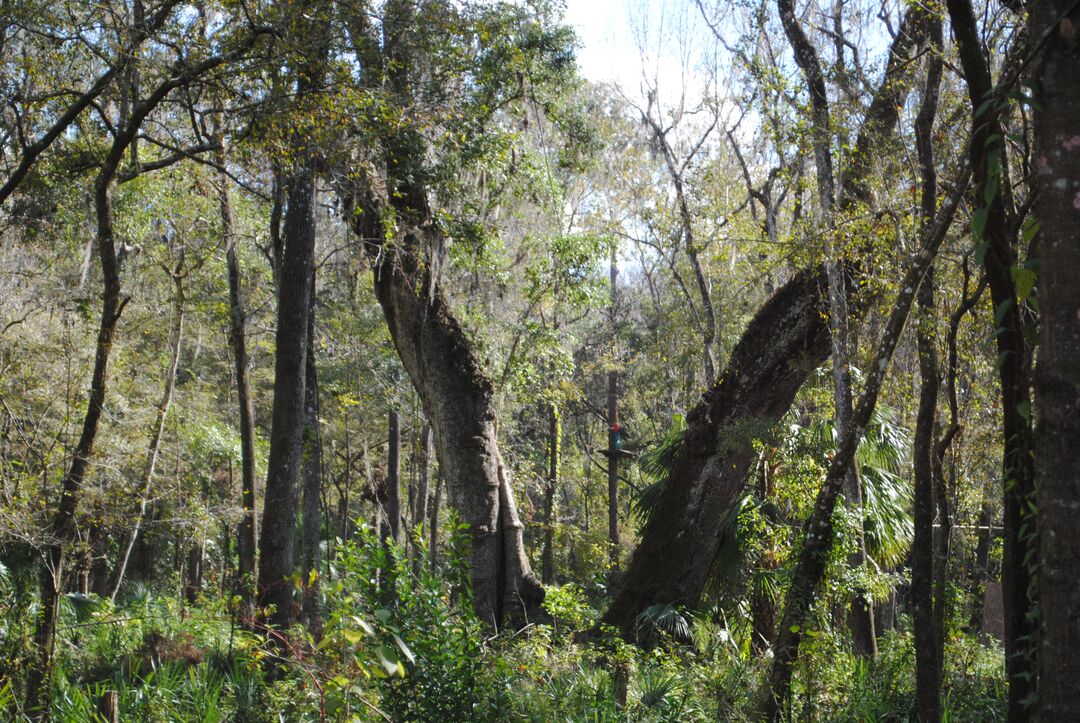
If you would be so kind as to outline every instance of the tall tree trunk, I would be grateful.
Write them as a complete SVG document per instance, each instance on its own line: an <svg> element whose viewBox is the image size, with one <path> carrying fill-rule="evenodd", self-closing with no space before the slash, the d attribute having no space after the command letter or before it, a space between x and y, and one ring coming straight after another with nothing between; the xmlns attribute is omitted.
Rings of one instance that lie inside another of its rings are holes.
<svg viewBox="0 0 1080 723"><path fill-rule="evenodd" d="M319 421L319 393L314 339L315 335L315 295L314 274L312 274L309 295L309 313L307 327L307 350L305 366L305 389L302 475L303 473L303 557L301 570L303 590L302 617L305 625L316 640L320 639L322 625L319 609L318 578L320 564L322 475L322 454Z"/></svg>
<svg viewBox="0 0 1080 723"><path fill-rule="evenodd" d="M170 272L173 291L171 318L168 336L169 359L165 375L162 397L157 407L147 452L140 492L139 508L134 527L128 538L114 574L109 598L114 602L123 582L132 552L137 542L149 507L153 481L166 422L173 397L183 335L185 296L183 282L186 272L184 268L185 251L181 245L175 266Z"/></svg>
<svg viewBox="0 0 1080 723"><path fill-rule="evenodd" d="M719 536L715 534L717 521L736 500L757 457L752 444L781 418L812 371L828 357L831 342L827 323L820 311L827 306L825 271L820 267L801 270L761 307L745 330L717 382L687 416L687 431L666 484L603 620L631 635L637 615L646 607L655 603L697 604L719 550ZM923 41L924 9L911 6L890 49L886 71L863 120L841 194L841 208L853 200L868 201L867 183L875 144L891 136L911 83L911 57Z"/></svg>
<svg viewBox="0 0 1080 723"><path fill-rule="evenodd" d="M976 18L969 0L946 0L968 90L972 128L969 156L974 173L974 199L984 222L978 242L986 244L985 266L996 317L995 335L999 357L998 373L1002 400L1003 482L1005 540L1002 570L1005 619L1006 670L1009 681L1008 720L1026 721L1030 714L1025 703L1035 695L1037 627L1032 612L1036 604L1033 566L1036 556L1034 521L1028 513L1035 500L1034 467L1030 418L1030 366L1032 350L1024 336L1026 310L1017 296L1013 273L1017 261L1016 242L1016 213L1013 209L999 99L995 97L989 62L983 51Z"/></svg>
<svg viewBox="0 0 1080 723"><path fill-rule="evenodd" d="M59 602L65 583L65 549L76 537L76 517L80 493L88 468L104 404L108 366L117 323L124 304L121 298L118 260L115 251L111 199L112 173L99 176L96 185L95 204L98 217L98 251L104 278L103 304L95 354L95 362L82 430L74 452L71 465L61 484L60 504L50 526L51 541L41 552L41 601L34 636L37 657L29 674L27 710L45 719L49 716L47 690L50 678Z"/></svg>
<svg viewBox="0 0 1080 723"><path fill-rule="evenodd" d="M618 485L619 451L621 444L621 433L618 414L618 372L613 367L608 373L607 414L608 430L608 525L609 559L613 580L618 572L620 550ZM616 253L613 248L610 265L610 284L611 304L609 316L609 324L613 332L616 328L618 267ZM613 354L617 349L617 341L613 337Z"/></svg>
<svg viewBox="0 0 1080 723"><path fill-rule="evenodd" d="M871 364L866 384L852 418L852 424L841 438L807 524L805 539L788 592L770 677L761 693L764 716L773 721L780 720L790 692L792 672L814 599L822 579L833 542L833 516L836 500L866 426L874 410L887 368L904 327L913 299L947 232L961 196L968 186L969 170L964 170L953 193L938 213L933 224L923 228L921 246L899 286L899 291Z"/></svg>
<svg viewBox="0 0 1080 723"><path fill-rule="evenodd" d="M400 450L401 446L400 431L400 420L397 408L392 408L388 416L388 440L386 486L387 491L383 504L386 516L387 529L384 535L389 537L395 545L401 542L401 509Z"/></svg>
<svg viewBox="0 0 1080 723"><path fill-rule="evenodd" d="M939 373L936 347L934 305L934 269L931 265L918 291L917 343L921 384L914 442L914 538L911 550L912 583L911 592L916 660L916 704L920 720L939 721L941 717L942 649L934 622L938 611L933 590L936 578L934 529L935 509L934 437L939 385ZM931 55L928 61L927 79L915 128L921 183L920 221L923 228L931 223L937 207L937 179L932 140L943 63L940 56L942 31L940 19L931 20Z"/></svg>
<svg viewBox="0 0 1080 723"><path fill-rule="evenodd" d="M429 262L421 269L420 249L436 247L441 241L421 240L422 229L409 229L395 248L383 247L374 285L399 355L421 399L433 431L441 478L446 480L449 502L469 527L471 538L470 566L474 607L481 620L496 630L508 614L514 623L535 615L544 593L525 556L522 530L497 444L493 383L481 370L465 333L451 311L441 290L436 286ZM439 232L427 228L428 235Z"/></svg>
<svg viewBox="0 0 1080 723"><path fill-rule="evenodd" d="M432 571L437 570L438 560L439 530L439 519L441 508L443 492L443 477L440 471L436 473L436 484L433 496L430 515L429 528L430 539L429 546L429 566Z"/></svg>
<svg viewBox="0 0 1080 723"><path fill-rule="evenodd" d="M229 340L233 361L238 406L241 447L241 503L242 515L238 527L237 551L238 555L238 588L241 616L248 623L254 616L257 539L255 423L249 371L250 364L246 346L246 313L243 302L241 272L238 258L229 180L224 170L227 159L223 136L218 132L219 149L217 161L222 170L219 174L219 207L226 252L230 315Z"/></svg>
<svg viewBox="0 0 1080 723"><path fill-rule="evenodd" d="M555 516L555 498L559 480L559 474L561 450L561 425L560 412L556 403L552 402L549 406L549 431L548 472L544 490L544 532L542 558L542 582L546 585L554 585L555 575L554 535Z"/></svg>
<svg viewBox="0 0 1080 723"><path fill-rule="evenodd" d="M184 596L189 604L195 604L203 588L203 566L206 542L200 535L200 539L193 541L189 547L186 559L185 570Z"/></svg>
<svg viewBox="0 0 1080 723"><path fill-rule="evenodd" d="M288 165L282 168L285 207L282 234L276 235L276 217L271 218L277 288L277 325L275 339L274 399L272 413L269 457L264 495L262 533L259 540L258 603L263 623L285 630L295 621L294 592L296 515L303 455L309 324L314 278L314 254L316 234L317 157L304 128L295 128L288 142ZM310 99L324 88L329 39L325 11L317 2L299 2L291 19L289 38L296 73L294 107L302 113L311 113ZM275 216L281 211L276 202L273 211Z"/></svg>
<svg viewBox="0 0 1080 723"><path fill-rule="evenodd" d="M1039 656L1038 718L1046 722L1073 719L1080 708L1080 655L1080 531L1076 519L1080 501L1080 270L1080 140L1075 119L1080 118L1080 87L1076 84L1080 69L1080 8L1062 0L1049 0L1030 4L1031 38L1046 38L1033 73L1038 104L1035 108L1036 197L1034 211L1040 225L1039 301L1042 312L1039 359L1036 371L1037 446L1041 630Z"/></svg>
<svg viewBox="0 0 1080 723"><path fill-rule="evenodd" d="M419 440L420 452L418 463L418 480L416 490L416 498L413 506L412 527L417 530L426 521L428 516L430 472L429 468L431 452L432 437L430 424L425 421L422 427Z"/></svg>
<svg viewBox="0 0 1080 723"><path fill-rule="evenodd" d="M284 221L284 246L278 291L274 394L269 455L259 549L258 600L268 624L286 629L295 619L293 598L294 540L297 502L303 452L309 302L316 231L315 206L316 186L313 162L309 160L291 172L287 182L287 208Z"/></svg>

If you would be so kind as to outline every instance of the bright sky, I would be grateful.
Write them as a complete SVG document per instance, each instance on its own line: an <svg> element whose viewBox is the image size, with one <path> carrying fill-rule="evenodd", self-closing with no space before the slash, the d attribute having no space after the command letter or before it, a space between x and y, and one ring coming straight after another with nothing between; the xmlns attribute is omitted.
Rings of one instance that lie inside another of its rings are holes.
<svg viewBox="0 0 1080 723"><path fill-rule="evenodd" d="M567 0L566 21L574 27L583 45L578 51L578 62L584 76L597 82L626 80L627 70L631 73L631 78L635 80L639 71L640 61L628 21L629 4L636 0Z"/></svg>
<svg viewBox="0 0 1080 723"><path fill-rule="evenodd" d="M659 88L661 103L665 108L677 104L679 95L685 90L691 97L702 95L708 74L702 71L703 58L716 45L693 0L566 0L565 21L575 28L581 44L577 56L582 75L593 82L615 82L629 98L639 102L644 98L643 71L648 74L649 86Z"/></svg>

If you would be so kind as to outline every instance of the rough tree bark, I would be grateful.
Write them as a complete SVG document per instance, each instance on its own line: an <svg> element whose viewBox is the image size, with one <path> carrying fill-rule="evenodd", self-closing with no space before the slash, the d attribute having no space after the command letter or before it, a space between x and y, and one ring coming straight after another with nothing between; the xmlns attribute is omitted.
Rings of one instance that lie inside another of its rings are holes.
<svg viewBox="0 0 1080 723"><path fill-rule="evenodd" d="M279 628L287 628L295 619L292 578L294 571L294 535L303 450L309 303L316 230L315 206L316 190L314 163L309 156L289 173L283 238L284 244L278 291L274 394L269 455L259 547L258 602L263 621Z"/></svg>
<svg viewBox="0 0 1080 723"><path fill-rule="evenodd" d="M431 264L421 257L424 248L433 248L442 242L430 240L436 229L411 228L393 247L384 247L375 271L375 288L401 361L422 401L432 427L440 471L440 481L445 480L449 502L469 528L471 539L470 564L474 607L481 620L497 630L507 615L516 623L535 615L544 591L531 570L524 548L522 529L497 443L493 382L483 373L467 338L431 273Z"/></svg>
<svg viewBox="0 0 1080 723"><path fill-rule="evenodd" d="M301 615L305 625L316 640L321 638L322 625L318 602L318 592L322 514L321 508L322 488L322 453L319 420L319 394L317 369L315 357L315 315L316 311L314 273L312 273L309 294L309 309L306 344L304 417L302 470L303 486L302 516L303 522L302 563L301 568L303 595Z"/></svg>
<svg viewBox="0 0 1080 723"><path fill-rule="evenodd" d="M921 721L938 721L941 717L942 650L934 623L936 610L933 591L935 575L934 521L935 517L933 445L939 386L939 370L936 350L934 304L934 270L931 264L918 291L917 345L921 383L913 450L914 462L914 538L911 550L912 583L911 593L916 659L916 704ZM940 54L942 32L940 18L931 20L930 56L920 109L914 124L921 182L920 223L923 229L931 223L937 208L937 177L932 140L932 136L943 66Z"/></svg>
<svg viewBox="0 0 1080 723"><path fill-rule="evenodd" d="M345 190L347 204L354 208L354 229L374 260L375 290L400 359L420 398L433 431L440 473L448 492L448 502L469 527L471 580L474 607L480 619L496 630L508 615L514 625L534 615L543 599L543 588L532 572L524 547L522 528L498 446L493 383L483 370L439 283L439 267L445 253L446 239L439 228L425 182L426 144L413 128L405 127L386 138L378 166L371 160L361 167L362 182ZM401 0L386 3L381 39L363 12L347 18L358 64L364 69L367 82L386 91L405 106L412 102L414 79L422 62L414 35L418 22L416 5ZM386 243L388 230L381 221L394 220L393 241Z"/></svg>
<svg viewBox="0 0 1080 723"><path fill-rule="evenodd" d="M273 240L283 248L274 250L277 287L277 325L275 337L275 375L269 454L263 506L262 534L259 540L258 601L260 623L284 630L296 620L293 577L295 570L294 537L303 452L310 309L314 284L314 253L316 234L317 157L304 128L295 128L289 141L288 165L282 170L286 209L281 237ZM300 109L324 87L328 53L325 20L317 3L305 2L297 6L289 36L297 54L294 104ZM277 218L271 218L271 227L274 232Z"/></svg>
<svg viewBox="0 0 1080 723"><path fill-rule="evenodd" d="M762 306L745 330L717 382L687 416L686 438L676 457L665 488L621 580L620 587L603 620L631 636L638 613L657 602L692 605L697 604L720 546L715 523L736 500L754 460L753 439L766 433L789 408L799 388L830 353L829 323L820 312L827 305L825 271L820 267L801 270ZM891 135L911 82L910 58L923 41L925 12L916 5L908 11L890 50L886 71L862 123L840 195L840 205L870 198L866 186L872 167L872 148Z"/></svg>
<svg viewBox="0 0 1080 723"><path fill-rule="evenodd" d="M1075 523L1080 506L1080 341L1080 137L1076 121L1080 116L1080 8L1063 0L1030 3L1031 37L1045 40L1032 73L1038 104L1035 108L1035 159L1037 195L1033 211L1040 225L1039 301L1042 311L1039 359L1036 369L1037 451L1040 579L1039 720L1058 721L1074 719L1080 709L1080 655L1080 527Z"/></svg>
<svg viewBox="0 0 1080 723"><path fill-rule="evenodd" d="M996 97L989 62L983 51L977 23L970 0L946 0L968 91L972 128L969 156L975 179L973 191L976 207L984 220L980 242L986 244L985 267L996 318L995 338L1000 361L998 368L1002 406L1003 480L1005 544L1002 571L1005 618L1006 669L1009 682L1008 720L1021 721L1030 717L1024 701L1036 694L1036 623L1029 611L1034 607L1035 581L1032 567L1036 552L1034 524L1029 513L1035 492L1030 415L1031 360L1032 350L1023 333L1028 313L1018 298L1012 272L1017 263L1016 234L1019 227L1012 203L1001 115L1001 99Z"/></svg>
<svg viewBox="0 0 1080 723"><path fill-rule="evenodd" d="M559 480L562 429L559 406L553 401L548 407L549 427L548 471L544 491L544 533L542 555L542 582L546 585L554 584L555 572L554 540L555 498Z"/></svg>
<svg viewBox="0 0 1080 723"><path fill-rule="evenodd" d="M243 303L241 273L237 252L237 241L235 233L229 179L224 171L227 158L223 140L219 135L218 165L222 170L219 174L219 208L225 241L230 313L229 342L233 360L239 417L239 428L241 443L241 503L242 515L238 528L238 588L241 616L249 624L254 616L257 537L256 494L255 424L249 372L250 364L246 344L246 311Z"/></svg>

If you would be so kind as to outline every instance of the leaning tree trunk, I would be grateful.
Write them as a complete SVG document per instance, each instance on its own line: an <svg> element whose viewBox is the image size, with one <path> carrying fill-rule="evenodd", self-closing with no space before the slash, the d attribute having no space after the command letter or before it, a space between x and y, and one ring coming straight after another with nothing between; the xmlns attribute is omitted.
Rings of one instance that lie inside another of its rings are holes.
<svg viewBox="0 0 1080 723"><path fill-rule="evenodd" d="M756 315L737 346L717 384L687 416L687 429L664 491L647 522L617 594L603 621L630 632L640 611L657 602L695 605L704 587L718 549L717 522L732 505L743 487L747 471L757 458L752 441L769 430L789 408L795 396L812 371L828 358L830 343L828 326L820 311L826 299L824 272L820 268L801 272L767 301Z"/></svg>
<svg viewBox="0 0 1080 723"><path fill-rule="evenodd" d="M620 582L620 586L603 620L631 635L637 614L653 603L697 604L719 550L717 522L735 501L757 456L752 442L771 430L788 409L808 376L828 358L831 343L827 319L820 312L827 307L826 276L822 267L801 270L764 304L747 327L717 382L687 416L687 430L664 490ZM840 193L840 207L869 200L867 185L872 167L873 148L891 135L911 82L911 55L923 43L925 11L914 5L907 13L891 48L887 68L863 121Z"/></svg>
<svg viewBox="0 0 1080 723"><path fill-rule="evenodd" d="M1041 630L1039 656L1039 719L1047 722L1074 719L1080 709L1080 588L1080 529L1076 522L1080 501L1080 273L1080 137L1075 120L1080 117L1080 46L1077 42L1080 14L1075 3L1048 0L1031 4L1031 38L1047 38L1033 73L1038 103L1035 114L1036 199L1034 210L1040 226L1040 306L1042 310L1039 359L1036 373L1037 445Z"/></svg>
<svg viewBox="0 0 1080 723"><path fill-rule="evenodd" d="M375 288L401 361L419 395L432 426L441 478L445 480L449 502L469 529L471 537L470 566L474 607L480 619L493 628L500 628L506 615L516 624L534 615L543 597L543 588L534 576L525 553L521 523L518 518L497 441L493 384L480 368L473 349L428 266L421 268L420 249L430 247L431 239L421 240L422 229L408 230L396 246L382 248L382 259L375 271Z"/></svg>

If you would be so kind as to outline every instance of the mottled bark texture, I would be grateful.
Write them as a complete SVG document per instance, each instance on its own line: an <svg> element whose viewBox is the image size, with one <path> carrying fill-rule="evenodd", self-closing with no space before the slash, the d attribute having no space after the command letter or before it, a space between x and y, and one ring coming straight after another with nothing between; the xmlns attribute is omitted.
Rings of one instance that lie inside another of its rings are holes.
<svg viewBox="0 0 1080 723"><path fill-rule="evenodd" d="M934 269L931 265L918 291L917 348L921 383L913 449L914 461L914 538L910 554L912 571L911 596L916 659L916 706L921 721L938 721L941 717L941 698L943 637L935 627L936 612L934 596L935 560L934 523L935 519L934 468L933 450L939 388L939 369L936 348L934 301ZM937 206L937 178L932 139L943 65L940 54L942 37L941 20L934 18L931 31L931 54L928 60L927 79L915 125L916 143L920 174L920 222L923 228L932 222Z"/></svg>
<svg viewBox="0 0 1080 723"><path fill-rule="evenodd" d="M473 601L478 617L494 629L500 628L508 615L514 625L534 616L543 598L543 589L532 572L524 548L522 529L497 443L494 390L491 380L481 369L469 341L422 257L423 250L441 242L433 238L437 230L415 228L407 230L394 247L384 247L375 271L375 289L401 361L421 399L432 427L441 479L445 480L449 503L457 512L461 521L468 524L471 540L470 561Z"/></svg>
<svg viewBox="0 0 1080 723"><path fill-rule="evenodd" d="M1001 99L997 95L970 0L946 0L969 97L972 131L968 154L974 177L973 192L975 206L985 219L979 243L986 244L985 265L997 328L993 329L999 357L998 372L1002 404L1003 482L1005 543L1002 570L1005 618L1006 671L1009 680L1008 717L1011 721L1027 720L1031 712L1026 708L1035 693L1036 621L1029 613L1034 608L1036 537L1030 511L1035 499L1031 419L1031 347L1024 334L1024 325L1033 323L1016 292L1012 273L1017 265L1017 211L1013 208L1004 140Z"/></svg>
<svg viewBox="0 0 1080 723"><path fill-rule="evenodd" d="M748 469L757 458L752 441L764 433L787 411L800 387L815 368L825 361L831 349L827 321L820 312L825 300L825 272L819 268L800 272L765 303L747 328L716 385L688 415L684 441L675 459L666 487L644 529L618 593L603 620L630 632L640 611L657 602L695 605L709 576L719 545L717 523L741 491Z"/></svg>
<svg viewBox="0 0 1080 723"><path fill-rule="evenodd" d="M769 431L787 410L810 373L828 358L831 343L827 320L821 310L827 308L826 281L823 267L801 270L763 305L742 335L718 381L687 416L686 438L675 460L665 488L621 580L620 587L603 620L631 635L637 615L652 603L697 604L721 545L716 523L739 495L755 457L753 441ZM873 148L891 136L912 80L911 56L924 39L925 9L911 6L892 45L886 70L862 123L839 197L839 207L867 200Z"/></svg>
<svg viewBox="0 0 1080 723"><path fill-rule="evenodd" d="M316 186L313 162L309 161L292 170L286 183L287 205L284 222L284 245L278 290L274 394L268 464L259 550L258 602L263 620L274 627L287 628L296 618L294 607L294 538L303 449L309 302L316 230L315 219Z"/></svg>
<svg viewBox="0 0 1080 723"><path fill-rule="evenodd" d="M1047 0L1030 4L1031 37L1046 38L1031 75L1038 103L1035 109L1035 215L1040 225L1039 301L1042 310L1039 357L1035 375L1040 577L1039 720L1046 721L1074 720L1080 708L1080 529L1076 522L1080 507L1080 125L1080 9L1072 2Z"/></svg>
<svg viewBox="0 0 1080 723"><path fill-rule="evenodd" d="M473 605L480 619L497 630L508 616L515 625L533 616L543 598L543 588L533 574L525 552L522 529L498 445L493 383L484 371L438 280L447 242L430 201L427 143L416 129L404 124L383 139L379 154L356 165L357 181L341 189L353 211L354 230L366 243L373 261L376 293L400 359L422 403L433 432L441 482L445 482L449 503L469 527ZM347 21L356 59L368 83L407 108L413 102L425 70L422 44L416 36L422 23L417 6L405 0L393 0L385 4L381 37L363 12L349 14Z"/></svg>
<svg viewBox="0 0 1080 723"><path fill-rule="evenodd" d="M238 555L238 589L242 617L247 624L252 621L254 612L257 538L256 509L256 473L254 412L249 373L250 364L246 344L246 314L242 293L241 271L237 253L229 180L224 171L226 158L223 141L219 138L222 148L218 156L218 163L222 170L219 174L219 207L225 242L230 314L229 341L232 356L237 397L239 429L241 444L241 504L242 514L238 529L237 549Z"/></svg>
<svg viewBox="0 0 1080 723"><path fill-rule="evenodd" d="M312 273L309 294L309 316L307 326L307 352L305 364L305 389L302 472L303 482L302 515L302 562L300 570L302 578L303 595L301 614L305 626L316 640L321 638L322 624L319 606L319 568L321 556L322 498L322 447L319 417L320 412L318 378L315 354L315 325L316 303L314 277Z"/></svg>
<svg viewBox="0 0 1080 723"><path fill-rule="evenodd" d="M258 565L258 602L260 623L284 630L295 621L299 606L294 603L295 535L304 446L308 351L312 332L309 326L314 285L314 257L316 234L317 168L319 161L309 136L310 130L294 128L288 141L287 161L281 161L285 206L282 234L276 237L276 218L271 217L271 228L282 248L274 252L277 288L277 325L275 335L274 393ZM324 11L318 3L306 2L297 5L286 38L294 49L295 85L294 107L300 115L310 111L310 101L325 88L328 42Z"/></svg>

